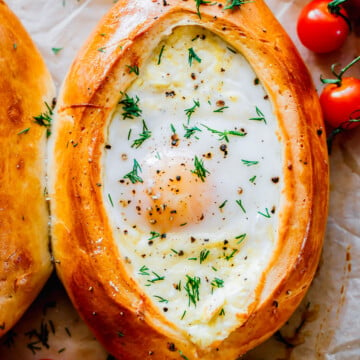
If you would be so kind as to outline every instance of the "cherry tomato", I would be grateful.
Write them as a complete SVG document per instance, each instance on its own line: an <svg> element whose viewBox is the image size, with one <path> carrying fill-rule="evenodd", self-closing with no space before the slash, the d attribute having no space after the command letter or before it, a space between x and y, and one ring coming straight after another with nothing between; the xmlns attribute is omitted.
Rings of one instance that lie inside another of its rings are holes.
<svg viewBox="0 0 360 360"><path fill-rule="evenodd" d="M328 6L331 1L325 0L313 0L303 8L298 19L297 27L297 31L299 38L305 47L317 53L327 53L339 49L345 42L350 30L347 22L343 17L349 18L346 10L341 5L337 5L337 10L331 12Z"/></svg>
<svg viewBox="0 0 360 360"><path fill-rule="evenodd" d="M339 87L337 84L327 84L320 95L320 101L324 116L326 122L334 128L343 127L348 129L356 127L360 125L360 122L349 122L349 120L353 120L360 119L360 79L352 77L346 77L341 79L341 83Z"/></svg>

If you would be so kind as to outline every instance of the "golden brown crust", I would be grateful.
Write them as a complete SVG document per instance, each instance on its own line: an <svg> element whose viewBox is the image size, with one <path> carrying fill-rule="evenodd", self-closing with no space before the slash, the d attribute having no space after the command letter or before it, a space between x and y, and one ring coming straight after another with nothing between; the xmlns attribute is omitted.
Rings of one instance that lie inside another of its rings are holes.
<svg viewBox="0 0 360 360"><path fill-rule="evenodd" d="M171 0L167 1L130 1L120 0L99 25L79 54L68 75L61 93L50 168L53 223L53 242L58 272L73 302L99 339L118 359L179 359L183 353L189 359L234 359L267 338L283 324L299 303L312 280L320 255L326 219L328 192L328 170L325 138L318 100L309 75L294 46L263 2L259 0L242 5L240 9L224 10L224 5L200 5L201 18L199 18L194 1ZM272 261L273 266L268 274L260 302L246 323L235 331L216 348L201 349L192 344L158 314L147 299L143 297L121 262L103 202L101 189L96 184L101 182L101 159L107 125L111 114L118 101L118 92L125 91L135 77L126 70L126 64L141 66L162 37L170 28L188 23L200 25L219 35L247 58L265 87L273 103L279 123L279 136L284 146L284 190L280 213L279 245ZM96 239L102 239L100 249ZM73 141L77 146L66 146Z"/></svg>
<svg viewBox="0 0 360 360"><path fill-rule="evenodd" d="M45 186L45 167L46 129L34 123L33 117L47 111L44 102L52 102L54 89L51 78L41 57L30 38L18 20L2 0L0 2L0 71L1 75L0 82L0 164L1 168L0 177L0 282L0 336L10 329L36 297L50 274L52 269L50 259L48 233L48 211L44 192Z"/></svg>

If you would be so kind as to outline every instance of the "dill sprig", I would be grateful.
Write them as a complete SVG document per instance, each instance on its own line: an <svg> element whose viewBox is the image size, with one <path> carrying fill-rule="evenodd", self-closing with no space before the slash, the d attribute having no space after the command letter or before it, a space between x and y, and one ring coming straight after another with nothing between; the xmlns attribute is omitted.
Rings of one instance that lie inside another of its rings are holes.
<svg viewBox="0 0 360 360"><path fill-rule="evenodd" d="M256 106L256 108L255 106L256 112L258 116L259 117L254 117L248 119L250 120L259 121L263 121L266 125L267 123L265 117L265 116L260 109Z"/></svg>
<svg viewBox="0 0 360 360"><path fill-rule="evenodd" d="M195 60L199 63L201 63L202 60L201 59L195 52L193 48L189 48L188 51L188 61L190 66L192 66L193 60Z"/></svg>
<svg viewBox="0 0 360 360"><path fill-rule="evenodd" d="M138 182L143 183L143 179L138 175L138 171L142 171L140 166L136 159L134 159L133 165L133 169L122 178L127 179L129 179L133 184Z"/></svg>
<svg viewBox="0 0 360 360"><path fill-rule="evenodd" d="M211 1L199 0L195 0L195 1L197 12L198 17L201 19L200 6L202 4L207 4L211 3Z"/></svg>
<svg viewBox="0 0 360 360"><path fill-rule="evenodd" d="M184 135L184 137L188 139L193 135L194 135L196 131L201 131L199 132L203 131L197 127L191 127L193 128L186 127L184 124L183 126L185 131L186 131Z"/></svg>
<svg viewBox="0 0 360 360"><path fill-rule="evenodd" d="M188 123L189 124L190 119L192 115L195 111L197 107L200 107L200 102L196 100L193 99L193 101L194 105L190 108L184 110L187 117Z"/></svg>
<svg viewBox="0 0 360 360"><path fill-rule="evenodd" d="M231 253L229 254L231 255L226 255L224 254L225 259L228 261L234 257L234 256L238 251L238 249L233 249Z"/></svg>
<svg viewBox="0 0 360 360"><path fill-rule="evenodd" d="M202 250L201 251L199 257L200 263L201 265L203 261L204 262L210 253L210 250L204 249Z"/></svg>
<svg viewBox="0 0 360 360"><path fill-rule="evenodd" d="M133 119L134 117L138 117L141 116L142 111L139 107L138 105L139 101L139 96L131 97L126 93L125 94L125 98L120 101L119 104L122 105L123 112L122 115L123 119L128 119L126 118Z"/></svg>
<svg viewBox="0 0 360 360"><path fill-rule="evenodd" d="M165 276L161 276L156 273L157 272L152 271L152 273L155 277L153 279L147 280L148 282L153 283L158 282L156 281L161 281L165 279Z"/></svg>
<svg viewBox="0 0 360 360"><path fill-rule="evenodd" d="M245 214L246 212L246 211L242 203L242 200L238 199L240 200L236 200L236 202L242 210Z"/></svg>
<svg viewBox="0 0 360 360"><path fill-rule="evenodd" d="M224 140L227 142L229 142L229 135L237 136L241 136L241 137L246 135L246 133L244 132L237 131L233 130L227 131L228 130L222 131L218 131L220 130L213 129L203 124L202 124L206 129L215 134L219 136L219 140L221 141Z"/></svg>
<svg viewBox="0 0 360 360"><path fill-rule="evenodd" d="M145 275L149 276L150 274L149 272L149 268L145 265L143 265L139 270L139 274L141 275Z"/></svg>
<svg viewBox="0 0 360 360"><path fill-rule="evenodd" d="M53 111L52 109L47 102L45 102L46 110L46 111L37 116L34 116L33 119L34 119L36 124L46 127L47 129L46 133L48 138L51 134L51 127Z"/></svg>
<svg viewBox="0 0 360 360"><path fill-rule="evenodd" d="M259 211L258 214L263 216L267 218L270 218L271 216L269 212L268 208L265 208L265 213Z"/></svg>
<svg viewBox="0 0 360 360"><path fill-rule="evenodd" d="M139 67L137 65L131 66L133 65L126 65L126 66L129 70L129 74L133 73L138 76L140 71L139 72Z"/></svg>
<svg viewBox="0 0 360 360"><path fill-rule="evenodd" d="M240 6L247 3L252 2L253 1L243 0L228 0L227 6L223 9L229 9L233 10L235 7L239 7L240 9Z"/></svg>
<svg viewBox="0 0 360 360"><path fill-rule="evenodd" d="M213 111L213 112L218 113L223 113L224 110L230 108L227 106L223 106L219 108Z"/></svg>
<svg viewBox="0 0 360 360"><path fill-rule="evenodd" d="M248 234L244 233L240 235L235 237L236 240L238 240L237 243L238 244L242 243L245 239L247 235Z"/></svg>
<svg viewBox="0 0 360 360"><path fill-rule="evenodd" d="M161 234L157 232L153 231L150 232L151 237L148 239L149 241L154 239L157 238L161 237Z"/></svg>
<svg viewBox="0 0 360 360"><path fill-rule="evenodd" d="M224 280L223 280L219 278L215 278L211 283L211 286L214 287L220 288L224 287Z"/></svg>
<svg viewBox="0 0 360 360"><path fill-rule="evenodd" d="M191 172L199 177L202 182L204 182L207 175L208 174L210 174L210 172L204 167L203 160L201 160L196 156L195 155L194 164L195 170L192 170Z"/></svg>
<svg viewBox="0 0 360 360"><path fill-rule="evenodd" d="M246 160L243 159L241 160L244 165L249 166L257 165L259 162L260 161L256 161Z"/></svg>
<svg viewBox="0 0 360 360"><path fill-rule="evenodd" d="M159 53L157 65L160 65L162 58L163 53L164 51L165 45L162 45L161 50L160 48L160 53Z"/></svg>
<svg viewBox="0 0 360 360"><path fill-rule="evenodd" d="M189 299L188 307L192 304L196 307L197 303L200 299L199 289L201 281L201 279L200 278L195 276L193 277L186 275L186 283L184 287L185 290Z"/></svg>
<svg viewBox="0 0 360 360"><path fill-rule="evenodd" d="M150 130L148 130L147 126L144 120L142 120L143 126L142 133L139 134L139 138L135 139L132 145L130 146L133 147L138 148L142 145L144 141L151 137L151 133L152 134Z"/></svg>
<svg viewBox="0 0 360 360"><path fill-rule="evenodd" d="M167 303L170 301L160 296L156 295L154 295L155 299L156 297L160 303Z"/></svg>

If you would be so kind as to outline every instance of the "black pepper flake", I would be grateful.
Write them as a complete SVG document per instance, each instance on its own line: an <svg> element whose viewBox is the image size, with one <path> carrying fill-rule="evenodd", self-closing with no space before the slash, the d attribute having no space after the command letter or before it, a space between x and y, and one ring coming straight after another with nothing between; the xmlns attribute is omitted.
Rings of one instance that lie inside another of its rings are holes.
<svg viewBox="0 0 360 360"><path fill-rule="evenodd" d="M165 306L163 309L164 312L167 312L168 310L167 306L166 308Z"/></svg>
<svg viewBox="0 0 360 360"><path fill-rule="evenodd" d="M191 73L191 79L196 80L196 74L195 73Z"/></svg>
<svg viewBox="0 0 360 360"><path fill-rule="evenodd" d="M193 237L190 238L191 242L192 243L193 243L197 240Z"/></svg>
<svg viewBox="0 0 360 360"><path fill-rule="evenodd" d="M184 255L184 251L182 250L181 250L178 252L178 256L183 256Z"/></svg>
<svg viewBox="0 0 360 360"><path fill-rule="evenodd" d="M254 85L258 85L260 82L258 78L255 78L254 81Z"/></svg>
<svg viewBox="0 0 360 360"><path fill-rule="evenodd" d="M166 91L165 93L166 97L175 97L176 95L175 91Z"/></svg>
<svg viewBox="0 0 360 360"><path fill-rule="evenodd" d="M153 241L151 239L149 242L148 240L148 245L151 245L149 246L153 245Z"/></svg>
<svg viewBox="0 0 360 360"><path fill-rule="evenodd" d="M322 129L318 129L317 131L317 135L320 136L323 134L323 130Z"/></svg>
<svg viewBox="0 0 360 360"><path fill-rule="evenodd" d="M228 153L227 149L227 145L225 144L221 144L220 147L220 152L221 150L224 154L224 157L226 157Z"/></svg>
<svg viewBox="0 0 360 360"><path fill-rule="evenodd" d="M181 180L181 176L176 176L176 180L179 181Z"/></svg>
<svg viewBox="0 0 360 360"><path fill-rule="evenodd" d="M266 94L263 98L265 99L263 100L268 100L269 98L268 94L267 96Z"/></svg>
<svg viewBox="0 0 360 360"><path fill-rule="evenodd" d="M271 213L274 214L276 210L276 208L274 205L271 210Z"/></svg>
<svg viewBox="0 0 360 360"><path fill-rule="evenodd" d="M113 147L111 145L107 144L105 146L106 149L110 149Z"/></svg>
<svg viewBox="0 0 360 360"><path fill-rule="evenodd" d="M163 5L164 7L169 5L166 0L163 0Z"/></svg>
<svg viewBox="0 0 360 360"><path fill-rule="evenodd" d="M271 180L273 183L278 183L279 181L279 177L272 177Z"/></svg>
<svg viewBox="0 0 360 360"><path fill-rule="evenodd" d="M176 347L174 343L168 343L168 347L169 351L173 351L172 352L176 351Z"/></svg>

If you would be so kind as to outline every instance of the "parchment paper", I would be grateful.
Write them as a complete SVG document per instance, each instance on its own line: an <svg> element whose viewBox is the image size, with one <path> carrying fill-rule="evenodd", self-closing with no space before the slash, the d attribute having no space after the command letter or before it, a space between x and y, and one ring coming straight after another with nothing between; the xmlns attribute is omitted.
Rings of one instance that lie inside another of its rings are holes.
<svg viewBox="0 0 360 360"><path fill-rule="evenodd" d="M245 360L326 360L360 360L360 260L360 168L360 129L339 136L335 142L330 160L331 172L330 206L326 238L322 258L317 275L309 292L299 309L279 333L268 341L244 356ZM0 341L0 360L52 359L81 360L107 360L107 353L96 341L71 305L60 283L54 276L49 282L40 297L11 332ZM102 16L113 4L114 0L7 0L8 4L19 17L35 41L45 59L58 88L78 50ZM306 50L297 39L295 28L299 11L308 0L268 0L268 4L293 39L310 70L317 88L321 90L319 75L330 76L330 65L337 62L345 65L356 56L360 55L360 39L353 34L341 51L328 55L318 56ZM38 338L34 332L40 333L41 325L49 331L45 343L38 342ZM360 77L360 64L351 71L354 76ZM62 48L56 55L51 48Z"/></svg>

